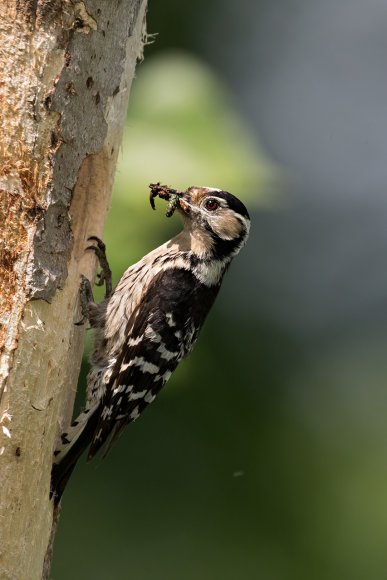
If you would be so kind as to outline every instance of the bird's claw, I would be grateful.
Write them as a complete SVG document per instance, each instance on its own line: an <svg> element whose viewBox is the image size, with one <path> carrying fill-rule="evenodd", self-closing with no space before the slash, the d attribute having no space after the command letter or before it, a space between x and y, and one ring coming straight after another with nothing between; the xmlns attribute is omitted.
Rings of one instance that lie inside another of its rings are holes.
<svg viewBox="0 0 387 580"><path fill-rule="evenodd" d="M91 245L86 247L86 251L90 250L94 252L98 259L101 268L101 272L97 274L97 278L96 285L101 286L105 284L105 298L109 298L112 293L112 274L106 255L106 247L102 240L96 236L91 236L86 240L96 242L96 245Z"/></svg>

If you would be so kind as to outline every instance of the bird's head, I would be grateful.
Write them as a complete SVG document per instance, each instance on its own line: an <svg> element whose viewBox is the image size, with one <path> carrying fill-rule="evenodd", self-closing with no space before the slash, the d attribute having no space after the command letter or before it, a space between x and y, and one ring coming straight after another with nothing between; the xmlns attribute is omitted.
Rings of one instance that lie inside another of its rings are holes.
<svg viewBox="0 0 387 580"><path fill-rule="evenodd" d="M216 188L191 186L185 192L178 191L167 186L156 183L150 185L150 204L155 209L154 198L159 197L169 202L166 214L169 218L177 210L183 218L184 230L171 241L179 246L181 251L191 251L196 258L203 260L218 261L226 266L244 245L248 237L250 226L250 219L247 209L241 201L230 193Z"/></svg>
<svg viewBox="0 0 387 580"><path fill-rule="evenodd" d="M195 238L202 241L209 255L213 258L221 260L225 258L231 258L236 255L246 242L250 227L250 219L247 209L241 201L230 193L216 188L192 186L179 196L177 209L182 216L185 229Z"/></svg>

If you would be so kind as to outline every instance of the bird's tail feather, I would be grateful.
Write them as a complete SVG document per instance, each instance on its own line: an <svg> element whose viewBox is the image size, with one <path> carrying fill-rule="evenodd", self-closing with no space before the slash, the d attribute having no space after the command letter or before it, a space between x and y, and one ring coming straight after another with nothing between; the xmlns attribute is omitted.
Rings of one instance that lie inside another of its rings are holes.
<svg viewBox="0 0 387 580"><path fill-rule="evenodd" d="M72 424L67 433L62 434L62 444L55 454L51 477L51 495L54 499L55 504L58 504L60 500L67 483L78 460L93 439L96 427L98 423L99 413L97 411L99 404L95 404L94 406L85 410Z"/></svg>

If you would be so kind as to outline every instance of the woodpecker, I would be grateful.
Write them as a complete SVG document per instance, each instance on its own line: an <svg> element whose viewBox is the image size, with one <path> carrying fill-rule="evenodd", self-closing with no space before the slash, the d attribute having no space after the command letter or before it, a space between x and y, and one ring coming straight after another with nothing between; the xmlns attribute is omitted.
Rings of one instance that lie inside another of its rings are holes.
<svg viewBox="0 0 387 580"><path fill-rule="evenodd" d="M168 201L167 217L178 211L185 226L181 232L128 268L112 292L111 275L103 242L96 237L88 238L94 243L88 247L96 253L101 267L100 284L105 283L105 299L99 304L94 303L90 282L83 276L80 291L82 312L94 330L94 347L90 359L91 367L87 379L86 405L83 411L60 437L60 444L55 451L51 485L51 494L57 504L78 459L87 448L89 461L105 443L107 452L126 425L136 420L154 399L183 358L191 352L203 323L218 293L223 277L231 262L246 242L250 227L249 213L243 203L229 192L214 188L192 186L183 192L158 184L151 184L150 203L155 209L154 198L159 197Z"/></svg>

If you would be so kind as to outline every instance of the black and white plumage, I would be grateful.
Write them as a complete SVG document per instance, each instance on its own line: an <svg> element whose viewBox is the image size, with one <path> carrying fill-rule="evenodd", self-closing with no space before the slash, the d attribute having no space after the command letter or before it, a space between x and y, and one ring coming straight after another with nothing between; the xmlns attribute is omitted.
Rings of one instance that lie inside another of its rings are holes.
<svg viewBox="0 0 387 580"><path fill-rule="evenodd" d="M151 204L157 195L167 200L173 199L173 208L168 210L170 216L176 207L183 220L184 229L176 236L148 254L125 272L114 291L100 304L88 303L88 317L95 332L95 344L91 359L91 368L87 380L87 400L85 409L61 437L61 446L55 451L52 479L52 492L58 502L79 456L88 448L88 459L92 458L104 443L108 441L108 450L126 424L136 420L148 404L152 402L179 363L192 349L205 319L218 293L224 274L233 258L246 242L251 222L246 208L235 196L222 190L205 187L191 187L185 192L179 193L158 184L152 187ZM102 243L96 253L101 258Z"/></svg>

